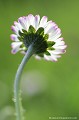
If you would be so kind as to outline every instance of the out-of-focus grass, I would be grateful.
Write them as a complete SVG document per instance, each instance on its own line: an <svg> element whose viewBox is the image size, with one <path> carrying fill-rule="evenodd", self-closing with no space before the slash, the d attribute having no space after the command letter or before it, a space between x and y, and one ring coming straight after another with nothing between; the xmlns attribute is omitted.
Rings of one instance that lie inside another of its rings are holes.
<svg viewBox="0 0 79 120"><path fill-rule="evenodd" d="M26 90L25 94L23 94L23 105L26 110L26 111L25 115L28 120L32 119L37 120L48 120L51 115L51 117L56 116L74 116L79 117L78 110L79 112L79 103L78 105L79 97L79 45L79 26L78 28L79 20L79 0L69 0L65 1L61 0L49 0L51 1L46 0L40 1L42 0L33 1L35 0L21 0L23 1L15 0L10 0L4 1L6 0L0 0L0 113L7 107L5 106L9 106L14 107L13 100L12 102L13 94L13 88L14 76L19 65L23 57L24 56L19 54L21 53L17 53L16 55L12 55L10 52L11 50L10 46L11 42L9 37L12 32L11 33L10 26L14 23L12 22L16 20L21 16L28 15L29 13L36 14L40 14L41 16L46 15L48 16L49 20L52 19L58 24L61 29L63 34L62 35L64 38L67 45L68 45L66 54L62 55L62 56L57 63L48 62L41 60L43 61L38 61L36 60L32 57L25 68L23 73L27 75L28 71L30 73L29 77L26 77L26 82L28 78L31 79L31 71L38 71L32 74L34 74L38 75L38 78L43 81L42 84L42 88L44 85L45 89L45 90L41 91L41 86L40 89L41 92L39 92L30 96L29 92L28 95ZM36 88L39 83L38 84L31 80L36 86L35 85ZM8 118L7 116L5 120L7 119L12 119L11 116ZM31 90L32 88L29 83L28 86ZM43 80L42 80L41 76L43 76ZM1 117L2 114L0 114L0 119ZM41 74L37 74L37 72L39 73ZM6 114L5 111L4 114Z"/></svg>

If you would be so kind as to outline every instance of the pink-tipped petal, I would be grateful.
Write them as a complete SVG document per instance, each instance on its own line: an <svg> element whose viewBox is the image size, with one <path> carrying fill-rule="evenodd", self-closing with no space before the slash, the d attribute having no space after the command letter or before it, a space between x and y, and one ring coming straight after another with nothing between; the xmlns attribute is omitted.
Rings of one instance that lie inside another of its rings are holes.
<svg viewBox="0 0 79 120"><path fill-rule="evenodd" d="M48 17L47 19L47 16L43 16L40 22L39 27L44 27L46 25Z"/></svg>
<svg viewBox="0 0 79 120"><path fill-rule="evenodd" d="M61 46L53 46L53 48L58 49L66 49L67 45L61 45L63 46L59 45Z"/></svg>
<svg viewBox="0 0 79 120"><path fill-rule="evenodd" d="M35 26L35 20L33 15L31 14L28 15L28 19L30 23L30 26L31 24L34 28Z"/></svg>
<svg viewBox="0 0 79 120"><path fill-rule="evenodd" d="M51 56L44 54L44 59L48 61L51 61L56 62L57 60L58 59L54 56L53 56L49 55Z"/></svg>
<svg viewBox="0 0 79 120"><path fill-rule="evenodd" d="M35 18L35 25L36 31L38 28L40 20L40 16L38 15L36 15Z"/></svg>
<svg viewBox="0 0 79 120"><path fill-rule="evenodd" d="M13 42L11 45L12 48L19 48L22 44L22 42Z"/></svg>
<svg viewBox="0 0 79 120"><path fill-rule="evenodd" d="M18 35L18 31L19 31L16 26L11 26L12 31L16 34Z"/></svg>
<svg viewBox="0 0 79 120"><path fill-rule="evenodd" d="M20 17L18 20L18 21L21 25L23 29L27 30L26 21L24 17Z"/></svg>
<svg viewBox="0 0 79 120"><path fill-rule="evenodd" d="M59 50L61 49L57 49L55 50L48 50L48 52L54 55L57 54L55 55L60 54L61 54L65 51Z"/></svg>
<svg viewBox="0 0 79 120"><path fill-rule="evenodd" d="M50 32L48 41L55 41L61 36L61 32L57 31L55 31L51 33Z"/></svg>
<svg viewBox="0 0 79 120"><path fill-rule="evenodd" d="M17 35L13 34L10 35L11 40L15 41L19 41L19 38L18 40Z"/></svg>
<svg viewBox="0 0 79 120"><path fill-rule="evenodd" d="M19 48L15 48L17 49L12 49L11 52L12 54L16 54L19 50Z"/></svg>
<svg viewBox="0 0 79 120"><path fill-rule="evenodd" d="M41 60L41 57L37 55L35 55L35 58L39 60Z"/></svg>
<svg viewBox="0 0 79 120"><path fill-rule="evenodd" d="M23 26L22 28L21 24L15 21L14 20L14 24L17 28L18 29L22 32Z"/></svg>
<svg viewBox="0 0 79 120"><path fill-rule="evenodd" d="M49 34L50 33L55 31L56 30L56 26L54 22L50 22L50 24L48 24L48 25L45 29L45 33Z"/></svg>

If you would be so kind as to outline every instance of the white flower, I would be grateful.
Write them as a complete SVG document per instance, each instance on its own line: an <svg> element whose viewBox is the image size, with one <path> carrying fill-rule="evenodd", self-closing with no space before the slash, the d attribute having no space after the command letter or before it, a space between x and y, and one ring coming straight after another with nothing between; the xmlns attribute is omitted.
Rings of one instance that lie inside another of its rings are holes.
<svg viewBox="0 0 79 120"><path fill-rule="evenodd" d="M34 54L37 59L39 59L44 58L45 60L52 61L57 61L57 58L61 57L61 54L65 53L67 45L65 45L65 42L64 42L62 37L60 37L61 35L61 31L55 23L56 22L50 21L49 22L46 16L43 16L40 20L40 16L38 15L34 16L31 14L27 15L29 16L24 16L19 18L17 23L16 21L15 21L13 26L11 27L13 31L16 34L12 34L11 37L11 38L14 42L13 41L11 45L12 47L12 51L10 51L14 54L18 52L19 50L20 52L25 54L27 51L29 46L33 43L34 43L34 48L35 52Z"/></svg>

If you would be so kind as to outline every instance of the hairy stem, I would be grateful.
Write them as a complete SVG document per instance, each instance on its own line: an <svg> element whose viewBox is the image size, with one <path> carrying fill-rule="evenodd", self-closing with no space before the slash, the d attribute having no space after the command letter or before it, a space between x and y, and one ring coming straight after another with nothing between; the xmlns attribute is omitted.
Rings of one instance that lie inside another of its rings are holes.
<svg viewBox="0 0 79 120"><path fill-rule="evenodd" d="M20 64L15 77L14 86L14 98L15 102L16 116L16 120L23 120L23 112L21 102L21 97L20 93L21 95L20 90L20 79L23 69L25 65L28 61L29 59L33 54L33 45L30 45L21 63L22 64Z"/></svg>

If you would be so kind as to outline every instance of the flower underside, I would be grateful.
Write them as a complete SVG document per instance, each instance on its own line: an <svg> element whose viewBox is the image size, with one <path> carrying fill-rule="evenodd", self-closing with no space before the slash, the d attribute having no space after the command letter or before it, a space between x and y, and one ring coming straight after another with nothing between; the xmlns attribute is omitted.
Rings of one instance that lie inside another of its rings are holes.
<svg viewBox="0 0 79 120"><path fill-rule="evenodd" d="M44 34L44 29L45 28L41 27L36 31L34 27L31 25L30 25L27 33L26 29L25 31L23 28L21 33L21 31L19 31L19 35L18 39L24 43L24 45L23 43L21 47L25 46L26 48L25 52L26 50L27 52L28 47L32 44L33 44L34 52L34 53L39 55L39 56L43 57L43 55L44 53L48 55L50 55L49 51L48 53L47 50L47 49L51 50L50 49L54 50L54 48L52 46L56 43L53 41L47 41L49 36L47 35L49 34Z"/></svg>
<svg viewBox="0 0 79 120"><path fill-rule="evenodd" d="M57 61L57 59L61 57L61 54L65 53L67 45L65 45L65 43L63 39L64 38L59 36L61 36L61 31L57 24L51 20L49 22L47 16L43 16L40 20L40 16L39 15L35 15L35 16L31 14L27 15L29 16L25 16L18 18L18 21L15 21L11 28L12 30L15 34L11 34L11 38L13 41L11 45L12 49L11 51L14 55L15 54L19 51L24 54L26 54L31 44L33 48L33 53L35 57L35 58L40 59L41 59L41 57L46 60L51 61Z"/></svg>

